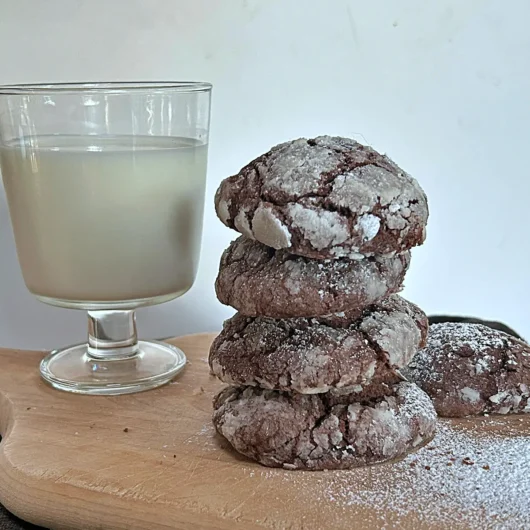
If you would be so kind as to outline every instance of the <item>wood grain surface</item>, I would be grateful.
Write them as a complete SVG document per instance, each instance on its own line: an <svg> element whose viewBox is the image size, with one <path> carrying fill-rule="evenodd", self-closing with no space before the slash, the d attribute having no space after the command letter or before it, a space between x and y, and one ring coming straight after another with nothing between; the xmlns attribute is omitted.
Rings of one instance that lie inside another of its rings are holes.
<svg viewBox="0 0 530 530"><path fill-rule="evenodd" d="M94 397L73 395L53 390L40 380L37 367L43 353L0 350L0 432L3 438L0 448L0 502L19 517L44 527L74 530L246 529L302 529L449 528L436 510L437 492L432 493L427 507L419 495L417 505L408 510L394 504L392 489L408 479L402 465L388 464L344 472L294 472L264 468L234 453L214 432L211 422L211 401L221 384L208 374L207 354L213 335L203 334L171 340L186 352L190 363L173 383L152 391L116 397ZM452 422L451 428L463 430L476 437L495 431L495 435L507 438L528 435L529 422L512 416L490 423L484 420ZM452 528L488 528L492 517L479 513L472 526L460 515ZM388 485L388 493L380 502L363 496L375 483ZM512 520L523 525L524 514L511 513ZM419 450L425 455L429 447Z"/></svg>

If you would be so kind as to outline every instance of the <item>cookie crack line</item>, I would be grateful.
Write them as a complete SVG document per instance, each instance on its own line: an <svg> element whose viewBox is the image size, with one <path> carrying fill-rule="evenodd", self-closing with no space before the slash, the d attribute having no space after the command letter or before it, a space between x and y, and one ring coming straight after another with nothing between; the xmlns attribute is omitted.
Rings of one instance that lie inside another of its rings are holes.
<svg viewBox="0 0 530 530"><path fill-rule="evenodd" d="M387 352L385 352L381 346L369 335L368 335L366 331L359 329L359 331L367 342L372 350L376 353L377 358L385 367L387 369L392 372L397 372L390 364L390 360Z"/></svg>
<svg viewBox="0 0 530 530"><path fill-rule="evenodd" d="M265 200L259 200L262 204L268 207L273 206L275 215L288 227L290 223L286 221L288 214L283 210L295 205L305 206L300 203L300 199L313 198L323 198L323 201L313 204L307 206L317 207L321 210L330 213L336 213L343 217L348 223L351 232L352 228L357 222L361 214L347 205L338 205L329 200L326 195L317 194L312 192L299 197L285 201L270 198ZM377 200L370 210L363 211L362 215L371 214L381 219L380 214L386 206L382 204L380 195ZM406 199L406 201L400 201L408 210L412 206L419 205L418 199ZM387 232L403 232L407 228L396 228L384 227ZM253 219L249 219L249 223L251 228L254 232ZM329 247L344 245L343 243L335 245L329 245ZM233 225L233 219L229 222Z"/></svg>
<svg viewBox="0 0 530 530"><path fill-rule="evenodd" d="M306 192L306 193L297 194L285 200L275 198L267 193L263 194L263 185L260 189L258 196L260 201L271 204L275 206L286 206L295 203L301 199L310 198L326 198L333 190L333 185L338 177L345 176L351 171L365 167L372 166L388 171L388 169L376 162L363 162L351 168L344 168L346 171L331 171L325 172L320 175L321 181L321 185L324 189ZM381 199L379 195L378 199L379 203Z"/></svg>

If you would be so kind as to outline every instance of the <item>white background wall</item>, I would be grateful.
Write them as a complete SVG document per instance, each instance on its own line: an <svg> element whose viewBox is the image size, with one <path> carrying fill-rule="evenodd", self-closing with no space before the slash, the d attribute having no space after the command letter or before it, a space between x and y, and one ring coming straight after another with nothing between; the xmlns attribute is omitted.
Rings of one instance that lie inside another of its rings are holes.
<svg viewBox="0 0 530 530"><path fill-rule="evenodd" d="M272 145L291 138L325 133L352 136L388 153L421 182L429 197L432 211L426 246L415 251L404 294L430 312L450 312L502 319L530 338L529 302L530 238L527 233L530 191L530 30L530 2L526 0L325 0L0 0L0 83L50 81L200 79L215 83L207 203L201 269L194 289L180 300L139 312L140 332L150 337L218 329L231 311L216 302L213 287L219 256L234 235L214 218L213 194L220 180ZM85 315L36 303L26 291L18 267L3 191L0 201L0 345L29 348L49 348L84 339Z"/></svg>

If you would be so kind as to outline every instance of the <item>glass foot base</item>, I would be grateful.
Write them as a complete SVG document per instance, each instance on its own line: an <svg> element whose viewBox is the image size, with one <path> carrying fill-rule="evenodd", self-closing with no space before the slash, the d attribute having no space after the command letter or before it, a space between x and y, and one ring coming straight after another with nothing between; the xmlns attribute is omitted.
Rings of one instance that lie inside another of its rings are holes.
<svg viewBox="0 0 530 530"><path fill-rule="evenodd" d="M97 359L88 355L86 344L72 346L64 349L53 351L42 360L40 366L40 372L45 381L57 389L81 394L102 395L116 395L139 392L160 386L168 382L183 369L186 363L186 356L182 351L174 346L156 341L138 341L139 353L129 358L108 360Z"/></svg>

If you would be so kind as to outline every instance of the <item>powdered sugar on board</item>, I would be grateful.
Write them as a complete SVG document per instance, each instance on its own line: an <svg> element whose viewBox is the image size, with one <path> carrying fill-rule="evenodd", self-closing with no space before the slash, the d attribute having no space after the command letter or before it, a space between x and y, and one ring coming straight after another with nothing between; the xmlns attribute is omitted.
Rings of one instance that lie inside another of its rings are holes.
<svg viewBox="0 0 530 530"><path fill-rule="evenodd" d="M399 462L346 471L317 473L248 469L250 477L280 480L284 497L293 488L305 502L316 503L329 521L329 528L448 528L513 529L530 528L530 504L527 499L530 489L530 424L527 417L491 418L464 420L441 420L438 425L438 432L432 442ZM302 528L318 528L307 520Z"/></svg>
<svg viewBox="0 0 530 530"><path fill-rule="evenodd" d="M433 441L419 452L394 465L395 480L391 488L385 474L372 474L372 480L367 480L364 488L352 491L349 486L352 475L337 475L322 494L343 509L357 505L369 505L376 509L385 507L399 516L404 516L414 511L425 524L463 524L476 528L487 528L482 523L486 517L495 528L521 528L523 523L530 524L530 507L528 501L530 490L530 435L509 437L492 434L478 437L464 430L452 428L449 423L440 423L437 435Z"/></svg>

